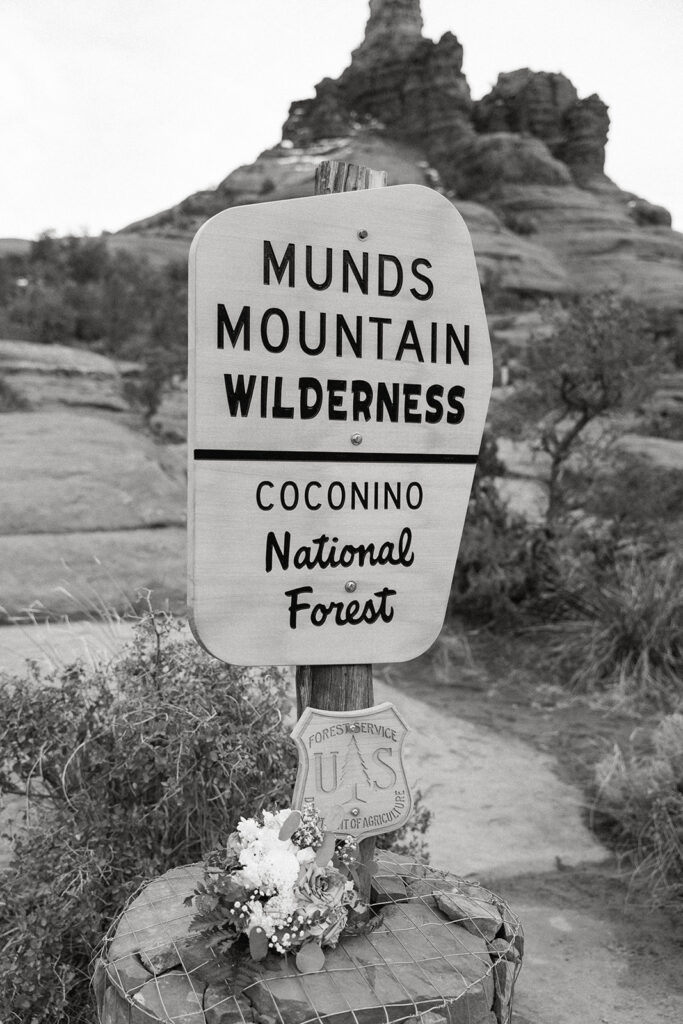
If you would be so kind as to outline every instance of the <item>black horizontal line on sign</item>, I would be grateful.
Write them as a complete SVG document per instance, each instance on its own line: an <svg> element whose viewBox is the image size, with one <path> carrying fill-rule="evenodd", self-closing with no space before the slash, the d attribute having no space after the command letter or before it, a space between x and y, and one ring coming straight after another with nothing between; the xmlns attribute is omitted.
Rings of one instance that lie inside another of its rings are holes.
<svg viewBox="0 0 683 1024"><path fill-rule="evenodd" d="M250 450L194 449L194 458L198 461L255 461L318 462L379 463L421 463L444 464L476 464L479 457L475 454L441 454L345 452L293 452Z"/></svg>

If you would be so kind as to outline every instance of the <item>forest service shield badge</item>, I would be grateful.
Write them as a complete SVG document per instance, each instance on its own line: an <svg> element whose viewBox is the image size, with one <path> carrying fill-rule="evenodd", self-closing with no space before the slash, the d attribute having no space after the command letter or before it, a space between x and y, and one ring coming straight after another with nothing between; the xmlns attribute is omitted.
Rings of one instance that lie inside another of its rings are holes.
<svg viewBox="0 0 683 1024"><path fill-rule="evenodd" d="M312 804L324 820L324 830L341 835L350 835L358 839L396 830L408 820L413 805L403 763L403 744L408 728L394 706L386 702L370 708L347 712L331 712L307 707L291 732L300 753L293 805L299 811Z"/></svg>

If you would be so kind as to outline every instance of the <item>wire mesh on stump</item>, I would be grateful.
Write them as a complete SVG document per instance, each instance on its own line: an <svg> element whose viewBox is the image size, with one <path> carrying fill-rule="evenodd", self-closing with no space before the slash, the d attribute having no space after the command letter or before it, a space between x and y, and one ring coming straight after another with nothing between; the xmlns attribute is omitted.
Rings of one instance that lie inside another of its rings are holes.
<svg viewBox="0 0 683 1024"><path fill-rule="evenodd" d="M233 961L217 960L201 935L189 931L194 909L183 904L202 877L203 865L177 868L148 884L127 906L110 931L95 966L94 983L100 1024L255 1024L385 1024L420 1020L428 1024L510 1024L514 984L523 958L522 926L505 902L482 887L391 853L381 852L377 858L378 872L372 882L376 927L358 936L343 935L336 949L325 950L325 968L312 974L298 971L293 957L269 954L265 961L254 963L246 951L235 952Z"/></svg>

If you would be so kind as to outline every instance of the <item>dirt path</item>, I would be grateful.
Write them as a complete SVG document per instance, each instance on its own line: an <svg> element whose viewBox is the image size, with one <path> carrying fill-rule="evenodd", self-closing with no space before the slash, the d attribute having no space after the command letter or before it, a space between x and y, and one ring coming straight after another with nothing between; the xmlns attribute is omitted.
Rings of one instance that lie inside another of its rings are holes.
<svg viewBox="0 0 683 1024"><path fill-rule="evenodd" d="M581 822L582 797L579 790L561 781L554 771L552 759L512 736L505 736L457 717L445 709L439 716L433 707L375 679L375 700L393 702L411 728L406 744L406 765L413 792L420 789L433 817L427 835L432 863L461 875L478 877L484 874L500 877L555 870L558 860L565 865L603 862L608 854Z"/></svg>
<svg viewBox="0 0 683 1024"><path fill-rule="evenodd" d="M506 898L523 923L526 939L524 966L517 984L513 1024L679 1024L683 1019L683 986L681 976L683 961L683 923L673 915L653 914L640 905L624 905L624 887L611 863L602 868L586 867L547 874L498 879L486 877L483 883Z"/></svg>
<svg viewBox="0 0 683 1024"><path fill-rule="evenodd" d="M524 923L527 940L525 962L517 988L515 1024L679 1024L683 1017L683 988L680 969L683 950L683 926L662 914L650 915L641 908L624 906L624 892L608 854L582 823L582 792L557 776L553 757L512 736L462 719L454 713L455 701L444 699L439 708L420 699L419 684L406 693L404 666L401 688L389 684L391 673L376 681L376 701L392 700L412 728L405 755L413 787L421 790L433 817L428 836L432 862L460 874L475 877L507 899ZM0 666L15 672L29 656L44 664L79 655L113 654L129 634L129 627L76 624L70 627L0 628Z"/></svg>

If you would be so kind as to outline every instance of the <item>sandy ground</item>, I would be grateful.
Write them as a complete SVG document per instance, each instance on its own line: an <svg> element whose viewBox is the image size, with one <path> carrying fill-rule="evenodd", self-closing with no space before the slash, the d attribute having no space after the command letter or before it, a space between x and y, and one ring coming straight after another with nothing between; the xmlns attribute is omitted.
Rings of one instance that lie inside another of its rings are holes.
<svg viewBox="0 0 683 1024"><path fill-rule="evenodd" d="M581 822L582 796L576 788L561 781L554 772L552 760L523 742L462 720L449 713L436 716L432 707L375 679L375 702L391 700L412 729L406 741L406 769L414 792L419 789L433 814L428 834L431 863L471 878L485 874L500 877L555 870L558 858L564 865L604 861L608 854Z"/></svg>
<svg viewBox="0 0 683 1024"><path fill-rule="evenodd" d="M40 667L46 670L77 658L89 661L115 655L121 647L132 635L131 625L124 621L98 622L85 620L81 622L49 623L32 626L10 626L0 627L0 669L8 673L20 673L28 660L37 662Z"/></svg>
<svg viewBox="0 0 683 1024"><path fill-rule="evenodd" d="M461 720L446 705L438 715L432 706L378 679L375 688L376 701L392 700L412 728L406 747L407 770L414 789L420 789L433 816L428 835L432 863L461 875L474 876L506 898L523 922L527 938L525 961L516 994L514 1024L679 1024L683 1017L683 988L680 971L683 931L666 935L666 920L645 915L639 908L624 907L623 894L608 854L583 824L581 791L558 778L553 759L512 736ZM76 654L87 657L114 653L129 634L128 625L95 625L89 622L67 626L13 627L0 628L0 668L17 672L28 656L47 666Z"/></svg>

